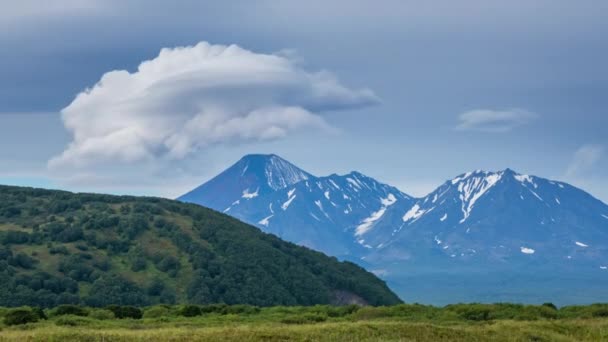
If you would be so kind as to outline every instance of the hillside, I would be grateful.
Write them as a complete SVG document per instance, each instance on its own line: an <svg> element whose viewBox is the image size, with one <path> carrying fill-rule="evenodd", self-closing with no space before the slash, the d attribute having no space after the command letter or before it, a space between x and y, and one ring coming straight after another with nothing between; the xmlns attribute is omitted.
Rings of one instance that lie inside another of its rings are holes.
<svg viewBox="0 0 608 342"><path fill-rule="evenodd" d="M359 303L376 305L395 304L401 300L380 280L353 263L341 262L317 252L281 240L228 216L196 205L156 198L83 194L18 187L0 186L0 284L0 306L32 305L50 307L65 303L79 303L94 306L113 304L132 305L146 305L158 303L243 303L263 306Z"/></svg>

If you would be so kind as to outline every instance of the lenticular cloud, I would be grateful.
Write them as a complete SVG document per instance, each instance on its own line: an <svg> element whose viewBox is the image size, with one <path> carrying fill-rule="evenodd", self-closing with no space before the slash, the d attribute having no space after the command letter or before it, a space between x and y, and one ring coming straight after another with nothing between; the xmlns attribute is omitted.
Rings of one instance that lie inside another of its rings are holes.
<svg viewBox="0 0 608 342"><path fill-rule="evenodd" d="M162 49L156 58L141 63L135 72L120 70L108 72L92 88L84 90L61 112L64 125L73 135L73 139L64 152L49 162L50 167L80 166L111 161L128 163L143 160L166 159L171 160L180 159L209 145L283 138L296 130L328 127L322 116L326 111L351 109L372 105L379 101L369 89L354 90L341 85L333 75L324 71L309 73L288 57L276 54L260 54L235 46L214 45L202 42L194 46Z"/></svg>

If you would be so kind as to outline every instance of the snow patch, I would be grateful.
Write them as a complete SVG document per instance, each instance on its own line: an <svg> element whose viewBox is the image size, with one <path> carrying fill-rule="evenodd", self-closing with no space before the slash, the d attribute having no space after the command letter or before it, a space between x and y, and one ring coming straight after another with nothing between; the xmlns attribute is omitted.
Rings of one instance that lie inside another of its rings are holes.
<svg viewBox="0 0 608 342"><path fill-rule="evenodd" d="M604 270L608 269L608 266L600 266L600 269Z"/></svg>
<svg viewBox="0 0 608 342"><path fill-rule="evenodd" d="M535 197L541 201L545 202L544 201L536 192L535 192L530 189L528 189Z"/></svg>
<svg viewBox="0 0 608 342"><path fill-rule="evenodd" d="M394 204L397 200L393 194L388 194L387 198L383 199L383 198L380 199L382 206L378 211L372 213L371 216L363 220L360 225L356 228L355 235L358 236L364 234L371 229L373 224L383 216L387 209L389 207Z"/></svg>
<svg viewBox="0 0 608 342"><path fill-rule="evenodd" d="M271 218L275 215L268 215L270 216L266 217L258 222L258 224L268 227L270 218Z"/></svg>
<svg viewBox="0 0 608 342"><path fill-rule="evenodd" d="M386 199L382 198L380 200L382 204L382 205L387 207L392 205L393 204L397 201L396 197L391 193L389 193Z"/></svg>
<svg viewBox="0 0 608 342"><path fill-rule="evenodd" d="M259 193L259 187L255 192L251 193L250 194L249 189L245 189L242 193L242 198L249 199L251 199L257 197Z"/></svg>
<svg viewBox="0 0 608 342"><path fill-rule="evenodd" d="M448 215L446 212L440 219L441 222L445 221L447 219Z"/></svg>
<svg viewBox="0 0 608 342"><path fill-rule="evenodd" d="M535 250L531 248L525 247L520 247L521 253L528 254L534 254L535 252Z"/></svg>
<svg viewBox="0 0 608 342"><path fill-rule="evenodd" d="M415 221L421 217L426 211L427 210L422 210L418 204L416 204L407 212L406 212L402 219L405 223L411 220Z"/></svg>
<svg viewBox="0 0 608 342"><path fill-rule="evenodd" d="M281 207L284 211L288 208L291 203L296 197L297 196L293 193L295 190L295 189L289 192L289 197L287 201L283 203Z"/></svg>
<svg viewBox="0 0 608 342"><path fill-rule="evenodd" d="M468 172L461 177L457 177L451 180L451 183L454 185L463 180L469 177L472 173L473 172Z"/></svg>
<svg viewBox="0 0 608 342"><path fill-rule="evenodd" d="M336 189L340 189L340 188L334 181L330 179L329 181Z"/></svg>
<svg viewBox="0 0 608 342"><path fill-rule="evenodd" d="M439 245L443 244L441 243L443 242L439 239L438 238L436 235L434 238L434 241Z"/></svg>
<svg viewBox="0 0 608 342"><path fill-rule="evenodd" d="M360 183L351 178L346 178L347 181L356 188L360 189L361 187ZM358 191L357 189L354 190Z"/></svg>
<svg viewBox="0 0 608 342"><path fill-rule="evenodd" d="M330 216L325 212L322 204L320 200L316 200L314 203L324 215L326 217L331 220Z"/></svg>
<svg viewBox="0 0 608 342"><path fill-rule="evenodd" d="M603 214L601 214L601 216L607 219L608 219L608 216Z"/></svg>
<svg viewBox="0 0 608 342"><path fill-rule="evenodd" d="M291 190L288 192L288 198L291 197L292 197L292 196L296 190L295 188Z"/></svg>
<svg viewBox="0 0 608 342"><path fill-rule="evenodd" d="M459 183L458 190L460 193L460 198L462 205L463 219L459 222L461 223L465 222L469 216L477 200L480 198L498 182L502 177L503 173L494 173L496 174L491 174L484 177L475 177L465 183Z"/></svg>
<svg viewBox="0 0 608 342"><path fill-rule="evenodd" d="M575 242L576 245L584 248L588 247L588 245L578 241Z"/></svg>
<svg viewBox="0 0 608 342"><path fill-rule="evenodd" d="M329 200L330 198L330 193L329 191L325 191L324 194L325 198Z"/></svg>
<svg viewBox="0 0 608 342"><path fill-rule="evenodd" d="M559 199L557 198L555 198L555 201L559 204L561 205L561 203Z"/></svg>

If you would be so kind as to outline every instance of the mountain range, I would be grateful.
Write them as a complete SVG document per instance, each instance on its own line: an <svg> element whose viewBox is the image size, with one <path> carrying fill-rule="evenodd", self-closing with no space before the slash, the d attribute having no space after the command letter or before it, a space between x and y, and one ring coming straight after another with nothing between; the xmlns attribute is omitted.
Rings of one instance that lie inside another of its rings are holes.
<svg viewBox="0 0 608 342"><path fill-rule="evenodd" d="M318 177L275 155L247 155L225 171L201 186L182 196L178 200L199 204L226 213L286 240L315 249L342 259L354 261L385 278L403 298L434 303L479 300L537 301L541 298L566 303L597 301L598 296L608 301L608 292L594 282L608 280L608 206L584 191L566 183L518 173L510 169L493 172L479 170L465 173L447 181L425 197L416 198L358 172ZM559 281L564 287L554 286L555 293L546 290L546 283Z"/></svg>

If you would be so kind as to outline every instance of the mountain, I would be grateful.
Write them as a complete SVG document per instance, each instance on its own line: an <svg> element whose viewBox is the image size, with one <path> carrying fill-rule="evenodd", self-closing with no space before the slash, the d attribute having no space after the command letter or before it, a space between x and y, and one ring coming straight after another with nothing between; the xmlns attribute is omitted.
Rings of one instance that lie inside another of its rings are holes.
<svg viewBox="0 0 608 342"><path fill-rule="evenodd" d="M472 261L492 262L497 264L530 261L549 263L576 263L576 268L589 267L596 269L608 262L608 206L585 192L570 185L533 176L519 174L511 169L497 172L477 171L463 174L445 183L424 198L420 199L406 212L402 212L401 223L394 236L386 236L379 242L384 244L383 251L376 253L383 258L398 259L407 262L431 254L435 256Z"/></svg>
<svg viewBox="0 0 608 342"><path fill-rule="evenodd" d="M356 172L341 176L315 177L274 155L244 157L239 163L245 165L249 159L276 160L298 172L274 170L278 173L299 174L281 187L265 187L264 171L258 170L253 178L262 182L247 184L248 189L265 189L256 196L245 196L242 190L232 192L225 202L231 204L215 208L292 242L310 247L340 258L354 261L381 276L406 300L438 304L462 301L514 301L535 302L543 300L569 304L608 300L608 289L602 286L608 279L608 206L584 191L565 183L518 173L510 169L494 172L479 170L462 174L445 182L425 197L413 198L393 187ZM239 172L223 173L198 189L208 189L208 184L239 184ZM210 198L225 193L220 187L213 191L201 191L198 198ZM192 200L190 195L179 199L204 205L209 202Z"/></svg>
<svg viewBox="0 0 608 342"><path fill-rule="evenodd" d="M377 222L389 208L409 209L415 200L395 188L379 182L358 172L352 172L342 176L334 174L326 177L316 177L275 155L248 155L213 179L178 199L198 204L218 210L257 226L266 232L272 233L282 238L332 255L350 259L357 259L372 248L362 236L373 228L376 230Z"/></svg>
<svg viewBox="0 0 608 342"><path fill-rule="evenodd" d="M156 198L83 194L0 185L0 306L28 305L50 307L66 303L79 303L95 306L112 304L131 305L149 305L159 303L241 303L257 305L308 305L328 303L339 304L350 303L384 305L399 303L399 298L389 290L385 283L355 264L336 260L318 252L283 241L226 215L195 205ZM286 180L288 175L269 174L267 179L276 184ZM299 178L305 174L291 175Z"/></svg>
<svg viewBox="0 0 608 342"><path fill-rule="evenodd" d="M563 304L585 303L608 300L608 290L603 286L608 280L608 206L586 192L565 183L522 174L507 169L499 172L475 171L460 175L446 182L428 195L416 201L411 209L393 214L400 220L393 220L394 232L373 242L383 244L366 256L366 261L382 271L393 288L407 299L414 298L419 301L441 303L457 301L522 301L527 302L552 301ZM389 223L378 222L385 227Z"/></svg>
<svg viewBox="0 0 608 342"><path fill-rule="evenodd" d="M239 204L242 199L244 201L268 194L312 177L313 176L276 155L257 155L246 156L220 174L209 181L184 195L179 198L180 201L195 203L221 211L226 211L232 206Z"/></svg>

